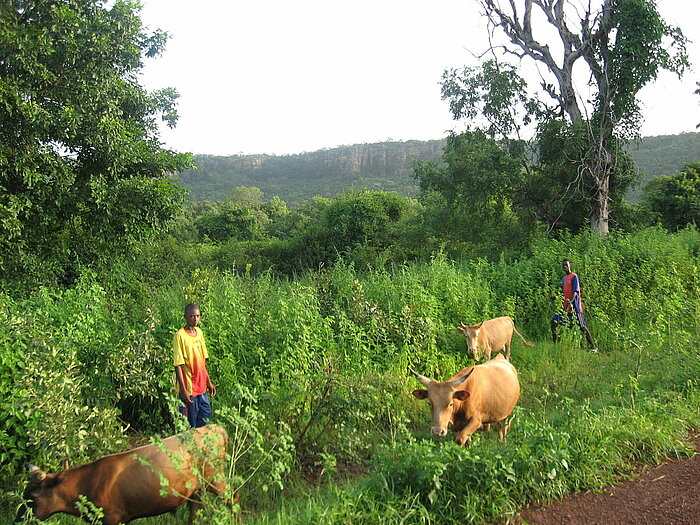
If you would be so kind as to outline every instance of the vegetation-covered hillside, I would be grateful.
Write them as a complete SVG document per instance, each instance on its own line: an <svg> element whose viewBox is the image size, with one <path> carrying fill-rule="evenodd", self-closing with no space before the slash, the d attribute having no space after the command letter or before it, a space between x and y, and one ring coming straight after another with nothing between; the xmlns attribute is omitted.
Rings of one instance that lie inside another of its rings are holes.
<svg viewBox="0 0 700 525"><path fill-rule="evenodd" d="M186 171L178 175L181 185L189 190L191 198L196 201L208 200L213 201L222 200L235 186L253 186L262 189L267 199L276 196L293 206L316 196L333 197L351 188L394 191L407 196L415 196L418 190L417 184L411 177L411 168L413 160L426 160L437 161L441 159L444 140L424 141L391 142L348 146L293 155L276 156L266 155L241 155L226 157L206 155L197 155L195 159L196 169Z"/></svg>
<svg viewBox="0 0 700 525"><path fill-rule="evenodd" d="M187 189L191 198L196 201L219 201L238 186L253 186L262 189L267 199L276 195L292 207L315 196L333 197L351 188L390 191L412 197L418 194L418 184L411 174L413 160L441 162L445 140L422 141L391 142L346 146L295 155L276 156L268 155L240 155L228 156L194 155L196 168L179 174L180 185ZM646 137L637 145L630 145L631 156L641 177L639 185L630 191L630 199L637 200L642 185L654 176L675 174L686 164L700 159L700 132L687 134Z"/></svg>

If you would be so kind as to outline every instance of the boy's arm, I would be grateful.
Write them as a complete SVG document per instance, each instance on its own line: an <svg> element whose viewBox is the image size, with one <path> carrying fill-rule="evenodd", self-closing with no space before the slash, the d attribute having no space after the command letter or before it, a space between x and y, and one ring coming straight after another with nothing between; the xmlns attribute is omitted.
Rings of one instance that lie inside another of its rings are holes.
<svg viewBox="0 0 700 525"><path fill-rule="evenodd" d="M212 396L216 396L216 387L211 380L207 370L207 387Z"/></svg>
<svg viewBox="0 0 700 525"><path fill-rule="evenodd" d="M182 365L175 367L175 371L177 380L179 395L181 400L187 404L191 404L192 400L190 394L187 390L185 383L184 374L182 370Z"/></svg>

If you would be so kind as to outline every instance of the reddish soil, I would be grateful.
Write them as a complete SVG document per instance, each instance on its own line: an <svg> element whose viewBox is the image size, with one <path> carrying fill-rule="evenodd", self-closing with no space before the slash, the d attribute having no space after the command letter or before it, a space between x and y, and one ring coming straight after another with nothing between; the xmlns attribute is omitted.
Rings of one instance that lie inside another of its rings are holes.
<svg viewBox="0 0 700 525"><path fill-rule="evenodd" d="M683 460L669 460L655 467L644 469L636 479L615 486L607 487L600 493L585 492L568 496L560 501L546 505L534 505L521 512L518 523L530 525L700 525L700 453L691 458ZM700 452L700 434L693 437L696 452Z"/></svg>

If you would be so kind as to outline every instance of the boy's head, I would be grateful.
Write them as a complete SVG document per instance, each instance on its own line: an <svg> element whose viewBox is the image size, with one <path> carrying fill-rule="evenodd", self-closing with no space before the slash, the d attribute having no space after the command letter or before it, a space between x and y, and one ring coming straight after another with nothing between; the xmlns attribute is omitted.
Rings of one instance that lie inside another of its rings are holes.
<svg viewBox="0 0 700 525"><path fill-rule="evenodd" d="M568 259L563 259L562 262L562 267L563 271L567 274L571 273L571 261Z"/></svg>
<svg viewBox="0 0 700 525"><path fill-rule="evenodd" d="M198 305L194 303L190 303L185 306L184 316L186 320L188 327L196 327L199 323L201 319L201 314Z"/></svg>

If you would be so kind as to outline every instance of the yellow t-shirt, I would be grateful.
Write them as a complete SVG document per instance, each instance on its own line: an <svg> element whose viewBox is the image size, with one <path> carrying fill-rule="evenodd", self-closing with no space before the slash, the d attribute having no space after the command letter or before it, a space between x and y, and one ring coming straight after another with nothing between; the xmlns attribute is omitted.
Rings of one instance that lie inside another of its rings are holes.
<svg viewBox="0 0 700 525"><path fill-rule="evenodd" d="M195 396L200 395L206 392L208 376L205 362L208 357L208 353L204 339L203 332L195 326L196 336L189 335L183 327L174 335L173 344L173 358L174 366L182 366L183 373L186 387L190 396Z"/></svg>

